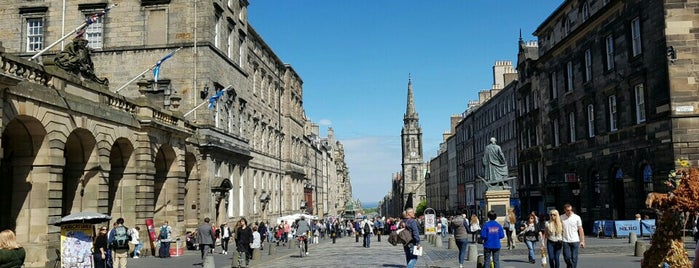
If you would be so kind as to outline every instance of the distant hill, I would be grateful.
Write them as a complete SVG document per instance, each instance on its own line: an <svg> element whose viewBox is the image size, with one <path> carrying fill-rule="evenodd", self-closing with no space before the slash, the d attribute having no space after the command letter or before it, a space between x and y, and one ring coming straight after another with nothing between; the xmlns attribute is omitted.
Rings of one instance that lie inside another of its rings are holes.
<svg viewBox="0 0 699 268"><path fill-rule="evenodd" d="M362 202L362 208L366 209L369 208L377 208L378 206L378 202Z"/></svg>

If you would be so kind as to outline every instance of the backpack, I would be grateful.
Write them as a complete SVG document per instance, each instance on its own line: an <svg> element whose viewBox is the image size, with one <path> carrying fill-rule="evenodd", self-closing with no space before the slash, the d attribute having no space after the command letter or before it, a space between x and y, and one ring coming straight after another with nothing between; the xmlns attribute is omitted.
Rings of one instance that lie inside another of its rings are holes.
<svg viewBox="0 0 699 268"><path fill-rule="evenodd" d="M167 226L162 226L160 230L159 237L159 239L167 239L168 235L168 233Z"/></svg>
<svg viewBox="0 0 699 268"><path fill-rule="evenodd" d="M129 247L128 243L131 239L128 234L128 229L122 225L115 227L115 233L111 244L114 249L128 249Z"/></svg>
<svg viewBox="0 0 699 268"><path fill-rule="evenodd" d="M369 226L369 222L366 222L364 225L363 230L364 234L370 234L371 230L371 227Z"/></svg>

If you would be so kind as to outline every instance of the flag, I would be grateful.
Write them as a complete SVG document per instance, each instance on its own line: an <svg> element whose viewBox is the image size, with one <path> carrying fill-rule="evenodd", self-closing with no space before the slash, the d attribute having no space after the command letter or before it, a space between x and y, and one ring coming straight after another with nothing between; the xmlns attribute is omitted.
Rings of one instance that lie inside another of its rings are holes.
<svg viewBox="0 0 699 268"><path fill-rule="evenodd" d="M86 26L89 26L91 24L96 22L102 17L108 13L111 8L111 6L109 6L102 11L98 13L96 13L87 18L85 22L86 24Z"/></svg>
<svg viewBox="0 0 699 268"><path fill-rule="evenodd" d="M213 109L214 108L217 101L223 94L226 90L225 89L217 92L214 96L210 97L209 102L208 108L211 109Z"/></svg>
<svg viewBox="0 0 699 268"><path fill-rule="evenodd" d="M179 49L178 49L171 52L158 61L155 66L153 70L154 80L156 82L158 81L161 64L166 60L172 57Z"/></svg>

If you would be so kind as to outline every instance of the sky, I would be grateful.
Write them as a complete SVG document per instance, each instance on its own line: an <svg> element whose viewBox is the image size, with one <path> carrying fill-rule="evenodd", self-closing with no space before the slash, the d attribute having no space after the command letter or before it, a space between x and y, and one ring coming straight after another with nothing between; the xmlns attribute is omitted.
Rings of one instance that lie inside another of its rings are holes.
<svg viewBox="0 0 699 268"><path fill-rule="evenodd" d="M450 115L464 113L469 100L478 100L478 91L491 88L493 81L492 67L496 61L507 60L516 65L520 32L525 41L537 40L532 34L564 0L449 0L429 1L407 0L251 0L248 9L248 21L282 61L291 65L303 81L303 104L307 117L320 126L321 136L326 136L328 127L332 127L336 137L343 144L353 190L353 198L366 203L374 203L382 199L391 189L391 177L401 169L401 132L407 104L407 87L409 76L412 80L415 104L423 134L423 147L425 162L436 157L444 133L450 130Z"/></svg>

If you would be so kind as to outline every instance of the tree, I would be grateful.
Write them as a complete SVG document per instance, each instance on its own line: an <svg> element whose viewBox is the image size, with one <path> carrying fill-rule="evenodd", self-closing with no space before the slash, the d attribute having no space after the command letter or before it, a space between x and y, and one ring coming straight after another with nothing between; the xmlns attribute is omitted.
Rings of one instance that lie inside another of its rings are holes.
<svg viewBox="0 0 699 268"><path fill-rule="evenodd" d="M417 206L415 210L416 216L417 217L419 217L423 215L426 208L427 208L426 203L426 199L423 199Z"/></svg>

